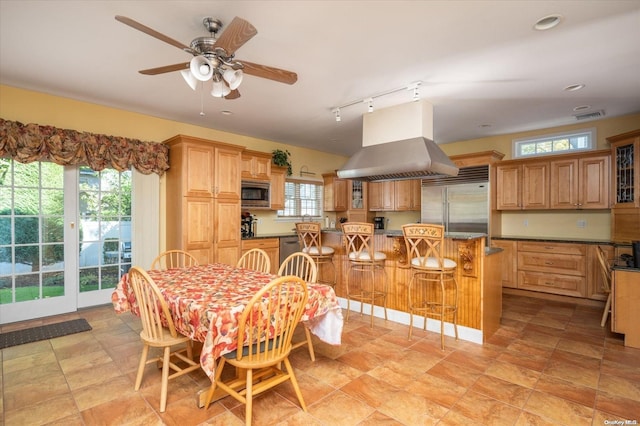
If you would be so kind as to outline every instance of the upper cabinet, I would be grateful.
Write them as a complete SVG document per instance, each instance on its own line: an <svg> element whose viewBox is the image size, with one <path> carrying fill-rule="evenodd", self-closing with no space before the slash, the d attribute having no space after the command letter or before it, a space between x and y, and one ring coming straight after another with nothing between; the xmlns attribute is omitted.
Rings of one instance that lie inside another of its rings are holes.
<svg viewBox="0 0 640 426"><path fill-rule="evenodd" d="M271 176L271 170L272 154L257 151L245 150L242 154L242 166L241 173L242 179L260 180L269 181Z"/></svg>
<svg viewBox="0 0 640 426"><path fill-rule="evenodd" d="M551 175L550 179L551 187L550 195L551 199L550 204L550 209L606 209L610 208L609 193L609 177L610 173L609 158L608 154L589 154L578 159L555 160L550 162L550 169Z"/></svg>
<svg viewBox="0 0 640 426"><path fill-rule="evenodd" d="M534 161L536 162L519 163L511 163L497 166L496 184L497 188L496 192L497 196L496 205L498 210L548 209L549 205L549 161Z"/></svg>
<svg viewBox="0 0 640 426"><path fill-rule="evenodd" d="M332 173L326 173L322 175L324 184L323 192L324 200L324 211L333 211L340 212L348 210L348 196L347 189L348 182L347 180L338 178L336 172Z"/></svg>
<svg viewBox="0 0 640 426"><path fill-rule="evenodd" d="M496 210L517 210L608 209L610 205L610 155L608 151L592 151L579 154L551 156L544 160L512 160L496 166Z"/></svg>
<svg viewBox="0 0 640 426"><path fill-rule="evenodd" d="M612 171L612 218L611 239L616 242L625 243L640 240L640 129L627 133L607 138L611 145Z"/></svg>
<svg viewBox="0 0 640 426"><path fill-rule="evenodd" d="M406 180L375 182L369 183L369 210L374 211L419 211L421 203L421 179Z"/></svg>
<svg viewBox="0 0 640 426"><path fill-rule="evenodd" d="M271 186L270 190L271 192L270 196L271 196L270 206L271 210L279 210L284 209L285 203L285 182L287 170L287 167L272 166L271 171Z"/></svg>

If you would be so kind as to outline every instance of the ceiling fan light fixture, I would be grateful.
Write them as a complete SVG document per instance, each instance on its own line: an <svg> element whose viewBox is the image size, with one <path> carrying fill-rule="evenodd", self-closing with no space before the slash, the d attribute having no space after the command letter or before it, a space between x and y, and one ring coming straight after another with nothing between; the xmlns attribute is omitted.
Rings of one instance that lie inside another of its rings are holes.
<svg viewBox="0 0 640 426"><path fill-rule="evenodd" d="M218 74L215 74L213 78L213 85L211 93L212 97L221 98L226 96L232 91L223 81Z"/></svg>
<svg viewBox="0 0 640 426"><path fill-rule="evenodd" d="M234 90L238 88L242 82L243 78L243 74L242 70L226 69L223 74L223 79L228 83L230 90Z"/></svg>
<svg viewBox="0 0 640 426"><path fill-rule="evenodd" d="M190 88L195 91L197 87L198 80L191 74L190 70L186 69L180 72L183 78Z"/></svg>
<svg viewBox="0 0 640 426"><path fill-rule="evenodd" d="M190 62L190 70L192 75L198 80L202 81L206 81L212 78L213 74L214 68L212 64L205 56L200 55L194 57Z"/></svg>

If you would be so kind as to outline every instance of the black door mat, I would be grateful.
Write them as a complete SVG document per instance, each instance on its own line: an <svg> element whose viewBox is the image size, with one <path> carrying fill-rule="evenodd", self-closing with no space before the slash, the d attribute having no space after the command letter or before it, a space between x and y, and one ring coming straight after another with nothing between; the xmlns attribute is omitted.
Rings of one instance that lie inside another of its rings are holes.
<svg viewBox="0 0 640 426"><path fill-rule="evenodd" d="M43 340L49 339L91 330L92 328L85 319L81 318L48 325L34 327L22 330L18 330L4 333L0 333L0 349Z"/></svg>

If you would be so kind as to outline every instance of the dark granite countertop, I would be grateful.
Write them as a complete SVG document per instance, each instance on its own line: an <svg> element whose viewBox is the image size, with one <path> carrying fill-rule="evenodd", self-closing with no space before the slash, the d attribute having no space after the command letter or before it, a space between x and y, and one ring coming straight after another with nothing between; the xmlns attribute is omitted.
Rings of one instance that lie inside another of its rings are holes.
<svg viewBox="0 0 640 426"><path fill-rule="evenodd" d="M583 244L611 245L615 244L609 240L595 239L564 238L541 237L521 236L491 236L492 240L516 240L521 241L544 242L574 243Z"/></svg>

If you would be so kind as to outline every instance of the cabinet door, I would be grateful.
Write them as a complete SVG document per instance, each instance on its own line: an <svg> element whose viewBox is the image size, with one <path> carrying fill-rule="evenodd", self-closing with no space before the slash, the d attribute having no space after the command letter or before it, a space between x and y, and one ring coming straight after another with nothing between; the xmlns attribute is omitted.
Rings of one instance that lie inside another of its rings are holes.
<svg viewBox="0 0 640 426"><path fill-rule="evenodd" d="M517 258L516 254L517 246L517 241L496 240L492 240L491 245L494 247L502 248L503 250L501 270L502 272L502 287L513 288L517 288Z"/></svg>
<svg viewBox="0 0 640 426"><path fill-rule="evenodd" d="M399 211L411 211L420 210L421 186L421 180L417 179L413 179L409 180L394 181L394 210Z"/></svg>
<svg viewBox="0 0 640 426"><path fill-rule="evenodd" d="M240 219L241 209L239 200L215 199L214 240L214 261L217 262L235 265L239 259L241 242Z"/></svg>
<svg viewBox="0 0 640 426"><path fill-rule="evenodd" d="M578 194L579 188L578 182L579 176L578 171L579 167L577 158L569 160L561 160L551 161L550 166L550 182L551 186L550 191L550 209L577 209L579 206Z"/></svg>
<svg viewBox="0 0 640 426"><path fill-rule="evenodd" d="M181 246L176 248L184 249L196 257L199 263L204 264L213 262L214 234L213 230L214 222L214 205L213 198L197 197L183 197L183 211L181 228L182 236Z"/></svg>
<svg viewBox="0 0 640 426"><path fill-rule="evenodd" d="M184 146L184 162L180 166L182 167L184 182L184 195L189 196L193 196L210 197L214 196L214 161L215 151L213 147L202 144L194 144L186 143Z"/></svg>
<svg viewBox="0 0 640 426"><path fill-rule="evenodd" d="M521 183L522 167L519 165L510 165L502 166L503 165L496 167L496 208L499 210L521 210Z"/></svg>
<svg viewBox="0 0 640 426"><path fill-rule="evenodd" d="M271 266L270 271L272 274L276 274L279 268L279 238L266 238L264 239L259 239L243 240L241 245L242 249L242 254L251 249L257 248L261 249L265 251L269 257Z"/></svg>
<svg viewBox="0 0 640 426"><path fill-rule="evenodd" d="M640 136L635 136L611 144L612 148L612 177L614 180L613 208L640 208Z"/></svg>
<svg viewBox="0 0 640 426"><path fill-rule="evenodd" d="M250 152L243 152L241 158L242 163L241 170L241 175L243 179L263 180L266 181L270 180L271 172L271 155L264 153L259 153L253 154Z"/></svg>
<svg viewBox="0 0 640 426"><path fill-rule="evenodd" d="M381 182L370 182L368 185L368 198L369 210L374 211L381 211L383 208L383 198L382 194L383 190L383 186Z"/></svg>
<svg viewBox="0 0 640 426"><path fill-rule="evenodd" d="M216 147L215 152L215 198L226 198L236 200L240 200L241 180L241 154L240 150L230 148Z"/></svg>
<svg viewBox="0 0 640 426"><path fill-rule="evenodd" d="M288 168L280 167L273 167L271 170L271 186L270 190L271 192L270 196L271 196L270 206L271 210L279 210L284 209L285 203L285 175Z"/></svg>
<svg viewBox="0 0 640 426"><path fill-rule="evenodd" d="M323 192L324 202L324 211L347 211L347 181L343 179L340 179L334 176L324 176L324 188Z"/></svg>
<svg viewBox="0 0 640 426"><path fill-rule="evenodd" d="M549 209L549 162L537 162L535 163L522 164L522 176L521 197L523 209Z"/></svg>
<svg viewBox="0 0 640 426"><path fill-rule="evenodd" d="M610 207L609 192L609 176L610 172L609 163L609 156L598 156L588 158L580 159L579 164L579 194L578 207L582 209L607 209Z"/></svg>

